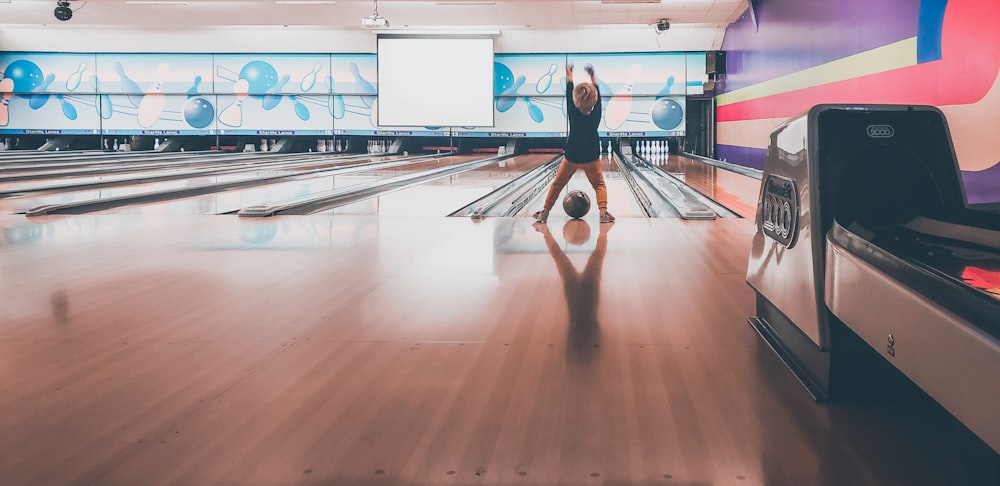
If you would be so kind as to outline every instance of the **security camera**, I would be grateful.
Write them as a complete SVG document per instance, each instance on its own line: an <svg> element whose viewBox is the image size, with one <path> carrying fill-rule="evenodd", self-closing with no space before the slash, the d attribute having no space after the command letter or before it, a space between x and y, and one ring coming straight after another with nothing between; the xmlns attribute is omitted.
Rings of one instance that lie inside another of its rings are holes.
<svg viewBox="0 0 1000 486"><path fill-rule="evenodd" d="M670 24L667 19L662 19L657 22L654 26L657 32L664 32L670 29Z"/></svg>
<svg viewBox="0 0 1000 486"><path fill-rule="evenodd" d="M71 19L73 15L73 11L69 7L69 1L57 1L57 6L54 10L54 14L55 18L61 21L67 21Z"/></svg>

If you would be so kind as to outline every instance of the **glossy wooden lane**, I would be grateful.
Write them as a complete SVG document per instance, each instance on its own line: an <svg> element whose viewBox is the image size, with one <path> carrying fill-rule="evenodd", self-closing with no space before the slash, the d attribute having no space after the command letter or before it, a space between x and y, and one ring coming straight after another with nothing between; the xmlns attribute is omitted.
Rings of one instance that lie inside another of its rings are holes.
<svg viewBox="0 0 1000 486"><path fill-rule="evenodd" d="M612 226L553 217L544 229L527 219L402 218L335 215L248 221L230 217L104 215L38 218L0 216L0 357L0 484L720 484L725 485L996 484L995 456L968 449L969 440L930 404L868 402L816 405L744 321L752 308L752 294L743 281L753 224L746 220L691 221L624 218Z"/></svg>
<svg viewBox="0 0 1000 486"><path fill-rule="evenodd" d="M608 199L608 210L617 218L645 218L646 216L621 173L621 168L616 158L607 154L602 154L601 159ZM562 206L562 199L569 191L580 190L587 194L591 199L591 210L582 218L594 224L598 224L599 217L594 190L582 171L577 171L562 191L550 213L550 217L566 219L568 218ZM527 217L543 207L547 191L547 187L524 207L520 215Z"/></svg>
<svg viewBox="0 0 1000 486"><path fill-rule="evenodd" d="M391 192L372 198L360 201L320 213L325 214L376 215L396 217L414 217L445 216L486 195L515 178L546 163L553 158L552 154L526 154L505 159L477 169L450 175L446 177L401 190ZM413 171L394 174L399 176Z"/></svg>
<svg viewBox="0 0 1000 486"><path fill-rule="evenodd" d="M660 169L677 177L696 190L743 217L751 219L755 217L758 201L761 181L757 179L713 166L681 155L672 154L668 156L651 157L650 162Z"/></svg>

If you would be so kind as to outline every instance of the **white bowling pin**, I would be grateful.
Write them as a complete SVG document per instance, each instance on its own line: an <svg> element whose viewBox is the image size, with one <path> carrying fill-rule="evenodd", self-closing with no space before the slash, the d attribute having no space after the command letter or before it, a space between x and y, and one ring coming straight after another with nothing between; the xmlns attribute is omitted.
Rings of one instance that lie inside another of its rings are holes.
<svg viewBox="0 0 1000 486"><path fill-rule="evenodd" d="M154 81L146 91L139 103L137 110L138 124L145 128L149 128L159 119L163 112L165 105L166 98L162 91L162 85L166 76L169 71L169 64L162 63L157 66L154 76Z"/></svg>
<svg viewBox="0 0 1000 486"><path fill-rule="evenodd" d="M218 118L219 122L231 127L239 127L242 123L242 105L243 101L247 96L249 89L249 82L245 79L241 79L234 84L233 91L236 97L235 101L227 107L220 113Z"/></svg>
<svg viewBox="0 0 1000 486"><path fill-rule="evenodd" d="M9 122L9 101L13 96L14 84L14 80L10 78L6 78L0 81L0 106L0 126L7 126Z"/></svg>
<svg viewBox="0 0 1000 486"><path fill-rule="evenodd" d="M628 70L626 77L626 83L608 102L604 112L605 123L608 128L612 130L618 129L627 120L632 108L632 93L635 83L641 74L642 70L641 66L637 64L633 64Z"/></svg>

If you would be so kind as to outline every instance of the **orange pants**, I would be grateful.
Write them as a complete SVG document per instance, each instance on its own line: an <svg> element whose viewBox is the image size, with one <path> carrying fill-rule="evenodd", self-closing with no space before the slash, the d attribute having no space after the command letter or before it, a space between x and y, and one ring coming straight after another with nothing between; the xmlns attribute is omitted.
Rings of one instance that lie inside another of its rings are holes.
<svg viewBox="0 0 1000 486"><path fill-rule="evenodd" d="M578 169L582 169L595 191L596 195L597 207L601 210L606 210L607 206L607 194L600 158L588 163L576 163L570 162L564 158L559 167L555 177L549 189L544 205L544 210L550 210L554 205L559 194Z"/></svg>

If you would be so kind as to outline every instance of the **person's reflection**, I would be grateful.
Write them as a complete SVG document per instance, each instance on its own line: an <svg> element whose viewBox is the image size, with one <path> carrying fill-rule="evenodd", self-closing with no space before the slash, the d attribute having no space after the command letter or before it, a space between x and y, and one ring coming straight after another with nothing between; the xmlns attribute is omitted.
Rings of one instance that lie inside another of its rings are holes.
<svg viewBox="0 0 1000 486"><path fill-rule="evenodd" d="M545 243L563 281L569 320L567 332L567 359L572 362L582 362L594 360L598 357L600 340L600 328L597 315L602 266L607 246L607 235L614 224L601 224L595 250L591 253L583 270L579 272L551 234L546 223L535 223L534 228L544 236ZM564 240L571 245L582 245L590 240L591 228L586 221L579 219L570 219L563 227Z"/></svg>

